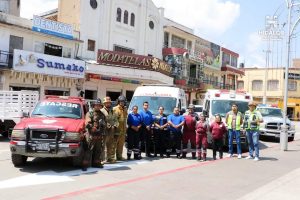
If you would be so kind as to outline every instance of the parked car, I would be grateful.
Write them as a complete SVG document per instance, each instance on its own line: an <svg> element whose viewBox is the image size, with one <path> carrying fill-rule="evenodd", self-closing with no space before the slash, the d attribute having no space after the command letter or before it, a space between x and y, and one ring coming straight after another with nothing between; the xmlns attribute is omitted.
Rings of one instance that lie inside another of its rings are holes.
<svg viewBox="0 0 300 200"><path fill-rule="evenodd" d="M280 139L280 134L282 130L282 126L284 121L283 117L283 113L281 109L279 108L264 105L262 106L258 106L256 110L260 111L263 117L264 122L260 124L260 132L261 136L271 137ZM288 139L289 141L293 141L294 140L295 132L295 126L293 125L289 119L287 119L287 123L288 131L287 130L288 135Z"/></svg>

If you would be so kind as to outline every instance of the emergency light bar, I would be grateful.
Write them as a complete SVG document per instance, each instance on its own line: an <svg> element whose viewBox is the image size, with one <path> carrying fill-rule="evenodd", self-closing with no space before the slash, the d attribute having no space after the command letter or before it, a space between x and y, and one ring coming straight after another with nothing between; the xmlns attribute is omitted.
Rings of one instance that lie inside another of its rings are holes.
<svg viewBox="0 0 300 200"><path fill-rule="evenodd" d="M63 96L48 95L47 96L46 94L45 99L57 99L72 100L77 100L81 101L84 99L81 97L77 97Z"/></svg>

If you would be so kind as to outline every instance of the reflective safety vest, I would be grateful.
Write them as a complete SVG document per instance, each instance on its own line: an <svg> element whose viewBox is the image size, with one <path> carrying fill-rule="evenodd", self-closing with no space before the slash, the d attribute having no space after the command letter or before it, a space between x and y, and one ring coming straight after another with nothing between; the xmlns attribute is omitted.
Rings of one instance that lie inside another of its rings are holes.
<svg viewBox="0 0 300 200"><path fill-rule="evenodd" d="M247 130L259 130L259 125L253 126L251 126L251 122L252 122L254 118L257 119L258 119L259 115L259 111L255 110L252 112L249 110L248 110L245 112L244 123L247 123L247 127L244 128Z"/></svg>
<svg viewBox="0 0 300 200"><path fill-rule="evenodd" d="M236 116L236 123L235 130L240 130L241 126L241 123L240 125L242 115L241 112L238 112ZM227 125L228 129L232 129L232 127L233 115L234 115L232 111L230 112L229 113L227 123Z"/></svg>

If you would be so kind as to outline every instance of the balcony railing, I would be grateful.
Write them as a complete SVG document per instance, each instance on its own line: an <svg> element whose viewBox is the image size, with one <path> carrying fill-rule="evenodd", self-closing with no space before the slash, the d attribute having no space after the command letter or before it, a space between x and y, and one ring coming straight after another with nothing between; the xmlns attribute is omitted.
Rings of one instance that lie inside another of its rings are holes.
<svg viewBox="0 0 300 200"><path fill-rule="evenodd" d="M4 51L0 50L0 67L10 67L8 68L12 67L13 55L13 54L6 51Z"/></svg>
<svg viewBox="0 0 300 200"><path fill-rule="evenodd" d="M235 85L227 84L222 83L224 82L219 82L213 81L206 79L201 80L201 79L190 77L183 77L179 78L175 78L173 82L177 85L189 87L194 88L206 89L210 88L217 89L221 89L236 90Z"/></svg>

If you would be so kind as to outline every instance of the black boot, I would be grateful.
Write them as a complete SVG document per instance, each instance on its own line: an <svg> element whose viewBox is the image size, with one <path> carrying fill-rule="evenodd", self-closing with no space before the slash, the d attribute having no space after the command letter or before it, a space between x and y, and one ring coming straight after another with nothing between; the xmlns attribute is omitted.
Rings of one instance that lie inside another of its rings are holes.
<svg viewBox="0 0 300 200"><path fill-rule="evenodd" d="M140 154L134 154L134 159L136 160L140 160L142 158L138 155Z"/></svg>
<svg viewBox="0 0 300 200"><path fill-rule="evenodd" d="M186 158L186 154L188 153L184 152L183 152L180 158Z"/></svg>
<svg viewBox="0 0 300 200"><path fill-rule="evenodd" d="M198 159L198 161L202 160L201 153L198 153L197 161Z"/></svg>
<svg viewBox="0 0 300 200"><path fill-rule="evenodd" d="M170 153L167 153L166 156L168 158L170 158Z"/></svg>
<svg viewBox="0 0 300 200"><path fill-rule="evenodd" d="M178 152L176 157L179 159L183 158L180 156L180 152L179 154Z"/></svg>
<svg viewBox="0 0 300 200"><path fill-rule="evenodd" d="M194 152L192 152L192 159L196 159L196 153Z"/></svg>
<svg viewBox="0 0 300 200"><path fill-rule="evenodd" d="M127 154L127 160L130 160L131 158L130 159L131 155L132 154Z"/></svg>

